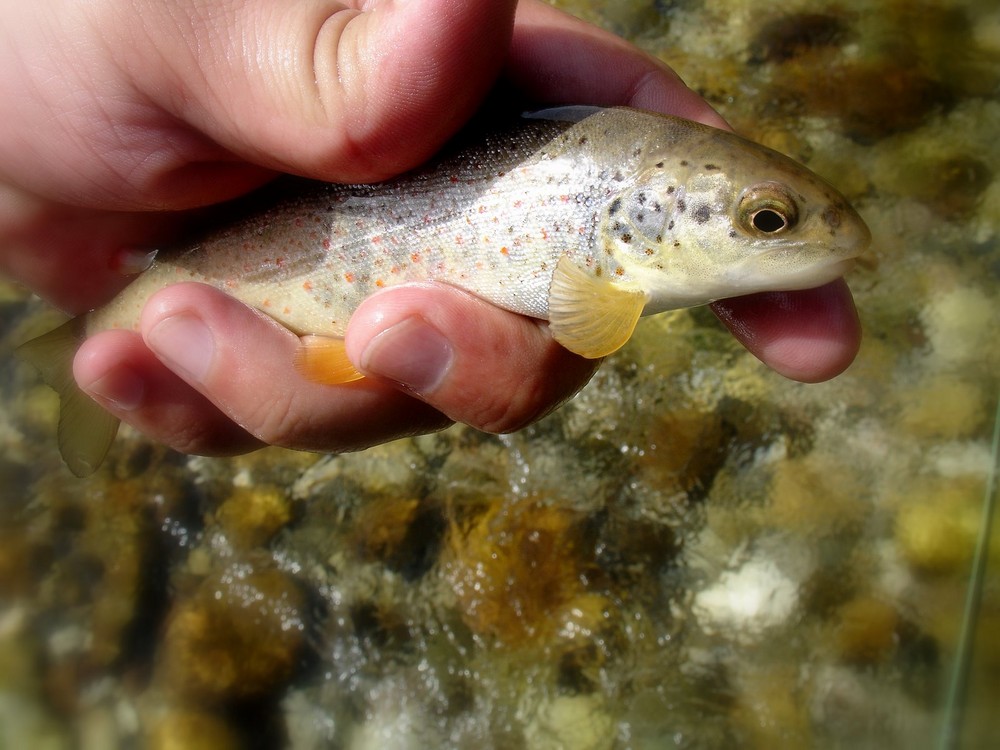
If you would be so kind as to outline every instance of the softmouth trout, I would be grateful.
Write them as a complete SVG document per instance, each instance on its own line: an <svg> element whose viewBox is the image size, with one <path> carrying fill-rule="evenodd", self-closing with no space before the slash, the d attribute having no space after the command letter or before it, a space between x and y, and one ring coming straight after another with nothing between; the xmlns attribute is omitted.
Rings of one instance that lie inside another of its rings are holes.
<svg viewBox="0 0 1000 750"><path fill-rule="evenodd" d="M109 304L21 346L19 351L61 395L59 449L72 472L83 477L98 468L115 437L118 421L78 389L70 373L74 354L82 339L109 328L137 329L142 307L153 293L171 283L189 281L207 283L264 312L301 337L295 366L304 378L334 385L361 377L345 356L343 339L350 316L362 300L382 288L413 281L433 280L453 284L507 310L548 321L554 340L581 356L599 359L627 342L640 316L751 293L815 287L841 276L870 242L869 230L841 194L805 167L776 152L727 132L674 117L623 108L565 107L525 115L512 124L464 137L429 165L380 184L344 185L299 181L287 184L276 198L187 245L160 251L147 269Z"/></svg>

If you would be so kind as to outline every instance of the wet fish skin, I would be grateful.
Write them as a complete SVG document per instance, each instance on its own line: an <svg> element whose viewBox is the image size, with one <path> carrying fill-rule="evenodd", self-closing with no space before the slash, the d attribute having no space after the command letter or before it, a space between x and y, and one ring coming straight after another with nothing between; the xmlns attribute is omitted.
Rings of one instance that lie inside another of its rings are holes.
<svg viewBox="0 0 1000 750"><path fill-rule="evenodd" d="M85 397L67 392L65 370L80 339L113 328L137 329L142 308L152 293L181 280L207 283L268 314L305 339L299 371L321 382L345 382L358 376L343 353L342 340L350 315L364 299L380 289L411 281L434 280L454 284L512 312L549 320L555 340L583 356L600 358L626 342L640 315L755 292L814 287L840 276L871 239L863 221L835 189L792 160L732 134L678 118L623 108L570 107L544 111L453 144L435 162L391 181L372 185L342 185L284 180L281 196L192 243L160 252L151 266L114 300L61 332L23 345L20 353L62 388L65 415L60 424L60 446L74 473L89 473L103 459L103 451L72 435L91 430L85 422L109 417ZM63 362L52 364L57 349Z"/></svg>
<svg viewBox="0 0 1000 750"><path fill-rule="evenodd" d="M595 276L641 286L649 296L648 313L756 291L814 286L841 275L839 263L857 255L868 242L867 228L845 199L799 164L728 133L676 118L624 109L561 108L543 116L523 119L517 129L488 133L483 140L438 163L376 186L299 182L288 197L187 247L161 252L152 268L108 306L88 316L87 334L110 328L136 328L144 302L152 292L178 280L200 281L217 287L272 316L297 333L342 336L352 311L377 289L409 281L433 279L453 283L513 312L548 319L548 295L556 263L563 256ZM798 193L798 224L788 236L752 235L737 225L732 238L733 207L746 186L762 182L781 184ZM782 266L760 258L777 258L783 251ZM836 217L833 227L823 217Z"/></svg>

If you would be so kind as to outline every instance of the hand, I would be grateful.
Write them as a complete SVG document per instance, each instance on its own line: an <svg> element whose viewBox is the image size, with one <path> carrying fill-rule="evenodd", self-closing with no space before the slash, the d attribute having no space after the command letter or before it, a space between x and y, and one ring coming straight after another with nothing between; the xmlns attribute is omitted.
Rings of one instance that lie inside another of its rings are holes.
<svg viewBox="0 0 1000 750"><path fill-rule="evenodd" d="M281 170L332 181L371 181L395 174L425 161L472 114L499 72L536 102L626 104L725 126L721 119L666 68L620 40L537 2L508 2L468 3L451 0L374 4L370 11L297 3L279 13L260 0L213 4L143 0L127 5L106 1L66 5L58 15L37 4L4 4L0 24L0 97L19 106L7 113L0 141L0 269L70 312L81 312L105 301L129 280L117 269L124 249L160 247L209 205L248 191ZM93 337L82 346L75 361L75 378L101 403L146 434L183 452L233 454L267 444L332 451L353 449L461 421L489 431L509 431L537 419L584 384L596 367L555 345L543 324L489 306L471 295L440 284L392 288L366 301L353 316L347 336L348 353L369 379L335 390L303 381L291 368L296 337L257 312L208 287L181 283L157 293L143 312L141 332L111 331ZM751 296L714 306L726 324L760 359L787 376L810 381L833 377L851 362L860 342L857 320L847 287L841 281L816 291Z"/></svg>

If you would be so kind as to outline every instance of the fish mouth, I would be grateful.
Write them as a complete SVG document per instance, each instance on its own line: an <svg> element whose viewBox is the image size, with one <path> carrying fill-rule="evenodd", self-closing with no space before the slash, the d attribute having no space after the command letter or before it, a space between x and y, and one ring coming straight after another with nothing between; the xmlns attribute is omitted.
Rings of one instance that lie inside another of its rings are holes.
<svg viewBox="0 0 1000 750"><path fill-rule="evenodd" d="M846 257L842 255L831 255L802 263L801 256L802 248L784 248L760 256L752 274L757 277L760 291L791 291L818 287L842 277L852 269L856 263L860 252Z"/></svg>
<svg viewBox="0 0 1000 750"><path fill-rule="evenodd" d="M824 263L818 263L802 269L799 273L790 274L786 280L788 284L783 290L792 290L814 288L828 283L842 277L852 269L856 262L856 256L845 258L836 258Z"/></svg>

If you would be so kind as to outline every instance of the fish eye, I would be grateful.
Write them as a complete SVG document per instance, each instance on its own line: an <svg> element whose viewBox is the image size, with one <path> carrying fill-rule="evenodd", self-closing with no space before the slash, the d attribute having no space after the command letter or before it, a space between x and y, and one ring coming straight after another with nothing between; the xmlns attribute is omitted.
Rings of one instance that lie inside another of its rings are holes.
<svg viewBox="0 0 1000 750"><path fill-rule="evenodd" d="M798 209L795 201L784 187L775 183L762 183L747 188L740 199L737 216L740 224L744 230L752 234L767 236L774 236L795 226L798 219Z"/></svg>

